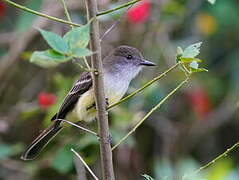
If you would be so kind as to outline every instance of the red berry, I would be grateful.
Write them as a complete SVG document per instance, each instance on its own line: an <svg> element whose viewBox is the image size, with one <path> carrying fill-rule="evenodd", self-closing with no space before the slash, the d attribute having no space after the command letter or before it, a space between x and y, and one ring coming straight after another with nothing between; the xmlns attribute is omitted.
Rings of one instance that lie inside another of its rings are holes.
<svg viewBox="0 0 239 180"><path fill-rule="evenodd" d="M210 99L206 90L201 87L200 87L187 94L190 103L193 107L194 111L197 115L198 117L202 119L206 116L208 115L208 114L211 110L211 103Z"/></svg>
<svg viewBox="0 0 239 180"><path fill-rule="evenodd" d="M150 2L147 0L142 0L139 4L132 8L127 12L127 17L128 21L134 24L144 23L148 18L150 14L151 6Z"/></svg>
<svg viewBox="0 0 239 180"><path fill-rule="evenodd" d="M55 94L42 92L38 94L38 103L41 108L45 109L49 107L55 103L56 101L56 96L54 95Z"/></svg>
<svg viewBox="0 0 239 180"><path fill-rule="evenodd" d="M4 2L0 2L0 18L4 17L6 9L6 6Z"/></svg>

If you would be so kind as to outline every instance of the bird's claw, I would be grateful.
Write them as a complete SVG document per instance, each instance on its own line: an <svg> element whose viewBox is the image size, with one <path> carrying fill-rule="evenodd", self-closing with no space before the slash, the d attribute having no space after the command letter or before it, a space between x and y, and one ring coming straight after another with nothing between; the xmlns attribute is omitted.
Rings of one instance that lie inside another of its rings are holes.
<svg viewBox="0 0 239 180"><path fill-rule="evenodd" d="M106 140L108 144L109 143L111 146L113 143L113 139L111 134L110 133ZM99 134L98 135L97 133L97 138L100 142L101 138Z"/></svg>
<svg viewBox="0 0 239 180"><path fill-rule="evenodd" d="M106 102L105 100L106 104L106 107L110 106L109 105L109 98L105 98Z"/></svg>

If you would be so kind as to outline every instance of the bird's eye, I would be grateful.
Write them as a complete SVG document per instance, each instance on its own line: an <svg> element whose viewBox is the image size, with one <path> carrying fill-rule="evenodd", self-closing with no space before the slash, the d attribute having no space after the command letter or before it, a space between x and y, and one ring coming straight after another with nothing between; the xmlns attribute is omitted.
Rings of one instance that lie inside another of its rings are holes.
<svg viewBox="0 0 239 180"><path fill-rule="evenodd" d="M128 59L132 59L132 55L128 55L127 58Z"/></svg>

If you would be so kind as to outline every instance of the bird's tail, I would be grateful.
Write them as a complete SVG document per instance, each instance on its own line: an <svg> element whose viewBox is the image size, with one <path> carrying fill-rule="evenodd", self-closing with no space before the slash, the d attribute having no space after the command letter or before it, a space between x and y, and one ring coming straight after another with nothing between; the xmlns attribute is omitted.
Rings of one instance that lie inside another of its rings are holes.
<svg viewBox="0 0 239 180"><path fill-rule="evenodd" d="M59 121L56 121L54 124L49 127L39 134L39 136L28 146L26 150L21 157L21 159L26 160L31 160L35 158L42 150L50 141L50 140L54 138L63 127L61 126Z"/></svg>

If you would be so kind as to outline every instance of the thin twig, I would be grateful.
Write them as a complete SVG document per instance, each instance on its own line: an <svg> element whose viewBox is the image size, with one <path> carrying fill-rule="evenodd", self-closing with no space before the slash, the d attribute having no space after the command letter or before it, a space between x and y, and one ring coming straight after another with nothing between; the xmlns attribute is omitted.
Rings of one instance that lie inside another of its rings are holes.
<svg viewBox="0 0 239 180"><path fill-rule="evenodd" d="M236 143L232 146L229 148L224 152L211 161L205 165L201 167L192 174L196 174L212 165L222 158L227 156L228 154L229 153L239 147L239 142Z"/></svg>
<svg viewBox="0 0 239 180"><path fill-rule="evenodd" d="M140 88L130 94L124 98L117 102L109 106L107 109L108 110L112 108L134 96L145 89L146 88L155 82L159 80L165 76L170 72L180 65L181 63L182 62L178 62L178 63L171 67L167 70L161 74L150 81L148 82Z"/></svg>
<svg viewBox="0 0 239 180"><path fill-rule="evenodd" d="M66 24L78 27L83 25L75 23L74 23L67 21L64 20L56 17L52 16L42 13L39 12L26 7L16 3L10 0L2 0L13 6L27 12L43 17L51 20L65 24Z"/></svg>
<svg viewBox="0 0 239 180"><path fill-rule="evenodd" d="M150 115L159 108L160 108L163 103L167 100L179 89L185 84L189 81L189 77L188 77L183 81L174 89L166 96L155 106L137 123L132 130L127 133L117 144L113 146L112 151L117 147L131 135Z"/></svg>
<svg viewBox="0 0 239 180"><path fill-rule="evenodd" d="M69 25L78 27L82 25L81 24L73 23L69 21L66 21L62 19L52 16L42 13L26 7L14 2L10 0L2 0L13 6L27 12L43 17L51 20L65 24L67 24ZM131 5L132 4L134 4L142 0L134 0L132 1L131 1L120 6L109 10L98 13L96 16L99 16L107 14L121 9Z"/></svg>
<svg viewBox="0 0 239 180"><path fill-rule="evenodd" d="M104 38L104 37L116 27L120 22L123 17L129 10L133 5L134 4L131 4L124 13L120 16L118 20L112 24L110 28L104 32L100 39L100 43Z"/></svg>
<svg viewBox="0 0 239 180"><path fill-rule="evenodd" d="M71 122L64 119L57 119L57 121L62 121L76 127L85 131L94 135L98 136L99 135L95 132L86 128L80 126L76 124Z"/></svg>
<svg viewBox="0 0 239 180"><path fill-rule="evenodd" d="M89 70L91 69L91 68L88 62L87 61L86 57L84 55L83 60L84 58L84 62Z"/></svg>
<svg viewBox="0 0 239 180"><path fill-rule="evenodd" d="M63 6L65 14L69 22L72 22L71 18L67 9L67 8L66 4L64 0L60 0ZM75 26L71 25L70 24L71 28L75 28L73 27Z"/></svg>
<svg viewBox="0 0 239 180"><path fill-rule="evenodd" d="M101 12L97 13L97 16L99 16L103 15L108 14L121 9L127 7L140 1L142 0L134 0L129 2L128 2L115 8Z"/></svg>
<svg viewBox="0 0 239 180"><path fill-rule="evenodd" d="M80 153L77 153L72 147L71 150L81 161L85 166L86 168L90 173L95 180L98 180L97 176L96 176L87 164L79 154Z"/></svg>
<svg viewBox="0 0 239 180"><path fill-rule="evenodd" d="M81 70L82 68L85 72L86 70L86 69L78 60L78 59L73 58L72 62L79 66Z"/></svg>
<svg viewBox="0 0 239 180"><path fill-rule="evenodd" d="M88 65L86 69L81 63L80 63L78 59L73 59L72 62L79 66L81 70L82 68L83 71L90 72L95 72L96 70L92 68L89 66Z"/></svg>

